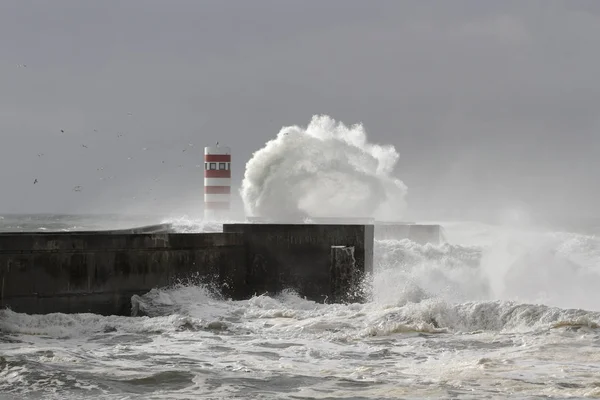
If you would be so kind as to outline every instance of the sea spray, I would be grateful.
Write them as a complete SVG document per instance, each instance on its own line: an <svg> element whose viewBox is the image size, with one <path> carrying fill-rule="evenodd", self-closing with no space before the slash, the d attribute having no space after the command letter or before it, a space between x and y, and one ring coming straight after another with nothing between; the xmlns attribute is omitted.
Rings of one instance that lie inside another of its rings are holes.
<svg viewBox="0 0 600 400"><path fill-rule="evenodd" d="M275 139L271 140L248 161L240 192L247 215L280 219L311 217L367 217L392 220L401 218L404 211L407 188L403 182L391 175L400 155L392 145L383 146L369 143L363 126L359 124L348 127L326 115L316 115L306 128L291 126L282 128Z"/></svg>
<svg viewBox="0 0 600 400"><path fill-rule="evenodd" d="M306 300L289 289L273 296L259 295L243 301L224 300L202 285L157 288L143 297L149 317L138 318L84 314L27 315L0 309L0 391L3 398L153 398L170 399L206 397L223 398L261 398L279 393L299 393L305 397L351 398L450 397L480 398L479 393L496 394L509 391L523 397L581 398L598 396L599 335L600 312L564 308L568 302L578 308L599 303L593 275L600 276L600 241L594 237L565 232L548 232L520 235L513 230L500 234L497 227L469 222L445 225L453 241L440 245L422 245L406 240L376 240L372 299L366 303L322 304ZM545 289L543 278L565 283L563 294L550 293L558 307L530 304L510 298L537 298L538 289ZM185 231L203 231L202 222L182 219L176 227ZM492 279L506 280L499 293L490 284ZM566 298L571 292L582 294L581 298Z"/></svg>

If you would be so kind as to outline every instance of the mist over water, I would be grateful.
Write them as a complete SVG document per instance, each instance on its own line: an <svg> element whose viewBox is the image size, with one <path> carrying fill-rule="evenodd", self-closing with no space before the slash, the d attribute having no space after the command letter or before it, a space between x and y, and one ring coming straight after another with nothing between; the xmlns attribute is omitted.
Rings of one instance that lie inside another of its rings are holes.
<svg viewBox="0 0 600 400"><path fill-rule="evenodd" d="M445 223L448 242L440 245L419 245L406 240L375 240L376 272L373 284L374 301L387 303L397 296L408 296L411 301L433 298L452 304L464 302L506 301L524 304L541 304L549 306L600 311L600 292L596 289L600 284L600 238L585 234L539 230L531 227L523 228L496 226L472 222Z"/></svg>
<svg viewBox="0 0 600 400"><path fill-rule="evenodd" d="M371 303L383 307L428 301L442 302L449 305L467 302L516 302L520 304L537 304L554 307L600 311L600 245L600 238L590 234L542 229L532 224L512 221L504 225L495 225L470 221L457 222L437 221L427 222L441 224L445 229L446 242L438 245L427 244L423 245L407 240L380 240L376 236L374 246L374 274L363 286ZM183 232L218 231L222 229L221 223L179 219L169 221L176 223L177 229Z"/></svg>
<svg viewBox="0 0 600 400"><path fill-rule="evenodd" d="M369 143L363 125L357 124L349 127L325 115L315 115L306 128L298 126L290 126L282 128L275 139L271 140L248 161L240 191L247 215L280 219L302 217L369 217L392 220L399 219L403 216L407 188L402 181L391 175L400 155L393 146Z"/></svg>

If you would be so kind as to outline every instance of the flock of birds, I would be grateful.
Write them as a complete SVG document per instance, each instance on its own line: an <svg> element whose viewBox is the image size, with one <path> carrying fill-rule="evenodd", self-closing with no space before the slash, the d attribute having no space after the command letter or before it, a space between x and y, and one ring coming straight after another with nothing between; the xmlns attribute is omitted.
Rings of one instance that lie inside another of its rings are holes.
<svg viewBox="0 0 600 400"><path fill-rule="evenodd" d="M72 187L72 192L82 192L84 188L80 183ZM105 176L101 176L98 180L105 181L114 179L117 177L115 175ZM188 143L187 147L183 148L182 153L185 153L189 149L194 146L192 143ZM127 136L122 132L116 132L117 139L124 138L122 137ZM40 183L40 179L38 177L34 177L33 184L36 185ZM27 68L27 64L16 64L17 68ZM89 146L86 144L81 144L81 149L89 149ZM95 169L99 172L104 172L104 167L102 166ZM65 129L60 129L60 135L65 135L66 133ZM40 158L46 155L42 152L36 154ZM154 182L160 181L156 175L152 180ZM196 164L196 168L203 168L203 164ZM126 116L133 117L133 112L128 112ZM149 150L149 147L144 147L140 150L145 151ZM149 194L153 191L151 187L145 194ZM178 164L178 168L182 168L185 166L182 164ZM98 129L93 129L93 132L98 133ZM130 156L126 159L131 160L134 158ZM165 160L161 160L161 164L165 164ZM135 195L132 199L136 199ZM156 201L156 198L152 199Z"/></svg>
<svg viewBox="0 0 600 400"><path fill-rule="evenodd" d="M72 189L72 191L77 192L83 192L83 185L75 185ZM116 178L114 174L109 176L102 176L98 179L102 181L106 180L110 180ZM182 149L182 153L184 153L195 144L188 143L187 147ZM125 136L123 132L117 132L117 138L121 138ZM33 183L34 185L40 182L38 178L34 178ZM88 145L84 144L81 144L81 148L89 149ZM100 172L104 171L104 167L98 167L96 170ZM155 182L159 181L159 177L154 177L151 181ZM203 168L203 164L197 164L195 168ZM65 130L60 128L60 133L61 135L65 134ZM42 158L45 154L43 153L38 153L37 156ZM145 151L149 150L149 147L144 147L140 150ZM184 164L178 164L178 168L183 168ZM149 193L153 191L151 187L146 194L151 194ZM130 156L126 159L131 160L134 158ZM161 164L165 164L165 160L161 160ZM97 133L99 131L96 129L92 130ZM132 113L128 113L128 116L132 116ZM135 195L132 199L136 199ZM156 198L152 199L156 201Z"/></svg>

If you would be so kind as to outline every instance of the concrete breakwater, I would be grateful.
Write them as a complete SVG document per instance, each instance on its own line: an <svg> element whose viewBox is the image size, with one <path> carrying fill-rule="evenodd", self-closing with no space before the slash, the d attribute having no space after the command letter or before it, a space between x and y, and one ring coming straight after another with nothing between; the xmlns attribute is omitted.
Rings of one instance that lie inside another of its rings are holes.
<svg viewBox="0 0 600 400"><path fill-rule="evenodd" d="M386 221L379 221L372 218L324 217L318 218L296 219L291 219L285 222L292 224L301 224L305 223L314 224L334 224L338 225L355 224L366 224L374 226L374 238L380 240L400 240L407 239L420 244L431 244L436 245L446 240L442 226L435 224L419 224L412 222ZM247 217L248 222L261 223L272 223L273 221L263 217Z"/></svg>
<svg viewBox="0 0 600 400"><path fill-rule="evenodd" d="M224 224L222 233L173 233L168 226L155 226L115 231L21 233L0 233L0 307L32 314L89 312L106 315L131 315L131 296L143 294L154 288L165 287L178 282L203 283L218 289L223 296L236 300L245 299L258 294L273 294L287 288L295 289L298 294L312 300L334 302L360 300L354 288L365 273L372 271L373 255L373 225L277 224Z"/></svg>

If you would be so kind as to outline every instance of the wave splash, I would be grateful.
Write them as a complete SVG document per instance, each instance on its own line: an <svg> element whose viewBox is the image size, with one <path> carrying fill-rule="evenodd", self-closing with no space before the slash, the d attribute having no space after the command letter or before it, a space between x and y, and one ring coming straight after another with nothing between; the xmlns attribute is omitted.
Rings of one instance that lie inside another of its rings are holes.
<svg viewBox="0 0 600 400"><path fill-rule="evenodd" d="M282 128L276 138L267 142L263 148L256 152L246 165L245 174L240 191L247 216L281 219L304 217L367 217L389 220L396 220L401 218L406 206L405 199L407 188L405 184L391 175L400 155L392 145L383 146L369 143L363 125L357 124L349 127L325 115L315 115L307 127L291 126Z"/></svg>
<svg viewBox="0 0 600 400"><path fill-rule="evenodd" d="M375 240L375 274L367 284L368 302L361 304L319 304L302 298L291 291L286 291L275 297L257 296L245 301L224 300L207 286L180 286L153 290L145 295L134 298L146 316L132 320L124 317L104 317L92 314L31 316L0 310L0 332L68 337L113 331L132 334L155 332L204 331L251 332L279 337L304 335L349 340L362 337L391 335L395 333L425 332L430 333L488 331L520 331L579 328L596 330L600 324L600 299L596 289L600 283L600 240L591 236L563 233L547 233L520 235L514 232L509 236L502 233L503 240L494 239L486 245L443 244L438 246L417 244L408 240Z"/></svg>

